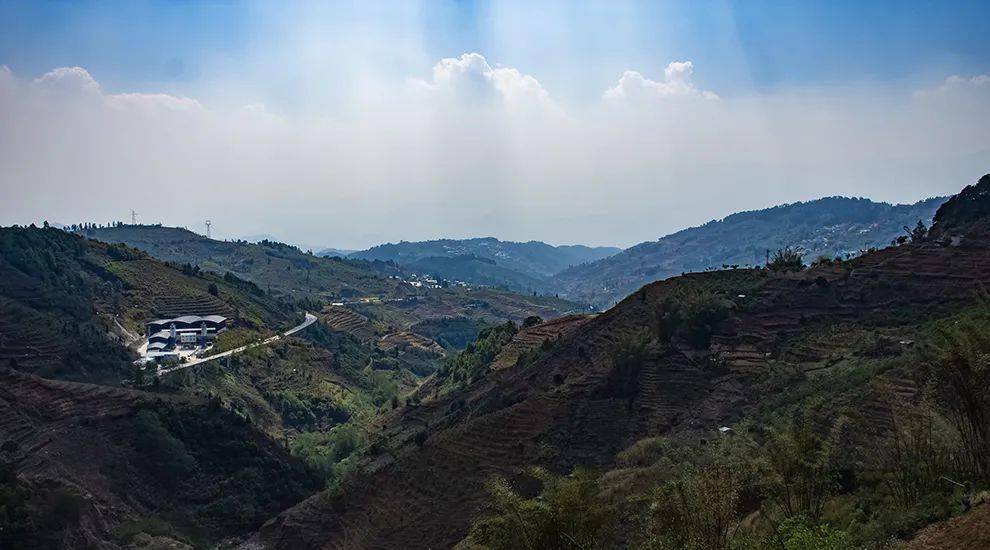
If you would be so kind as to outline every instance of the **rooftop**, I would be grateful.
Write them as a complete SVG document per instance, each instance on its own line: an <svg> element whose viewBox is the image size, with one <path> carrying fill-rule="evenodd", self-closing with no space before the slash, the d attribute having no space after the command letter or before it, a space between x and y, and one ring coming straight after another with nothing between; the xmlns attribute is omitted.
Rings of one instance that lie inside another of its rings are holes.
<svg viewBox="0 0 990 550"><path fill-rule="evenodd" d="M201 316L193 315L186 315L170 319L160 319L149 322L149 324L185 323L188 324L203 322L220 323L224 322L228 319L224 316L216 315Z"/></svg>

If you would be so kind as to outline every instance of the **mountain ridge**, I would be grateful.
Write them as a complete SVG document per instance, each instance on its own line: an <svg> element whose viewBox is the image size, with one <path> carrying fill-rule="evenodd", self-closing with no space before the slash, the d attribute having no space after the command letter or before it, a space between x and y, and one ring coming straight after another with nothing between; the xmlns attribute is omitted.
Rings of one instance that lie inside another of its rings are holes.
<svg viewBox="0 0 990 550"><path fill-rule="evenodd" d="M860 198L833 196L823 198L734 213L699 226L683 229L660 238L635 245L607 258L570 268L553 276L551 284L562 296L591 303L601 308L608 307L643 284L683 273L731 266L756 266L764 264L770 253L782 248L796 248L804 254L806 264L820 255L848 257L867 249L889 244L892 239L904 234L904 226L913 227L917 221L930 221L943 197L930 198L911 204L897 205Z"/></svg>

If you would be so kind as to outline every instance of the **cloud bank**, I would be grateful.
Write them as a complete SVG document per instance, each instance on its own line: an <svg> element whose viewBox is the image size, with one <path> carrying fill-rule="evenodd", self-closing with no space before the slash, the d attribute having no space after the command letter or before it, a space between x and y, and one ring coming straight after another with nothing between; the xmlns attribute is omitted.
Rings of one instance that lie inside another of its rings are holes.
<svg viewBox="0 0 990 550"><path fill-rule="evenodd" d="M407 75L405 84L368 96L343 112L277 114L258 103L241 105L232 100L205 101L158 91L108 91L83 67L61 67L41 75L20 75L0 65L0 223L105 221L123 219L133 207L143 221L199 227L207 217L224 236L269 233L294 242L358 248L389 240L492 235L507 239L629 245L736 211L839 193L900 202L954 192L990 169L990 75L952 76L919 89L850 85L818 90L780 90L738 97L698 85L692 60L671 61L662 71L631 68L602 85L598 102L566 103L527 72L492 62L476 52L437 61L428 75Z"/></svg>
<svg viewBox="0 0 990 550"><path fill-rule="evenodd" d="M605 91L604 96L606 100L620 101L625 100L661 100L667 98L684 98L699 97L712 100L719 99L715 93L705 90L699 90L692 82L693 64L690 60L681 62L672 62L664 69L664 81L650 80L637 71L628 70L623 73L615 86Z"/></svg>

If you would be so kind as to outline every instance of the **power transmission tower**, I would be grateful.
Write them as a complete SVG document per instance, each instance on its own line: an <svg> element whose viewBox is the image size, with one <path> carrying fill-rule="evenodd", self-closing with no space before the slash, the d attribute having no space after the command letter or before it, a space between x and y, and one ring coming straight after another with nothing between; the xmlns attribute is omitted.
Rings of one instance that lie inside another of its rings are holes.
<svg viewBox="0 0 990 550"><path fill-rule="evenodd" d="M210 238L211 234L211 224L212 224L211 220L206 220L205 223L207 231L207 237Z"/></svg>
<svg viewBox="0 0 990 550"><path fill-rule="evenodd" d="M131 215L132 225L137 225L136 220L137 213L132 209L131 211Z"/></svg>

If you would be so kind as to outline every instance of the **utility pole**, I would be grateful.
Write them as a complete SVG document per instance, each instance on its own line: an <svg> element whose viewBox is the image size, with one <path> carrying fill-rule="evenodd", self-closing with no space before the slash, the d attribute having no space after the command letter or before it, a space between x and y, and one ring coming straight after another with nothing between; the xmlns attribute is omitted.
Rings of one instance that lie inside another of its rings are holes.
<svg viewBox="0 0 990 550"><path fill-rule="evenodd" d="M131 211L131 215L132 225L137 225L136 220L137 213L132 209Z"/></svg>
<svg viewBox="0 0 990 550"><path fill-rule="evenodd" d="M210 238L211 234L211 224L212 224L211 220L206 220L205 223L207 231L207 238Z"/></svg>

